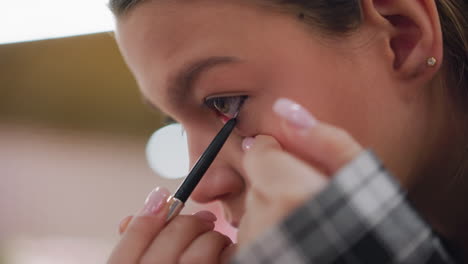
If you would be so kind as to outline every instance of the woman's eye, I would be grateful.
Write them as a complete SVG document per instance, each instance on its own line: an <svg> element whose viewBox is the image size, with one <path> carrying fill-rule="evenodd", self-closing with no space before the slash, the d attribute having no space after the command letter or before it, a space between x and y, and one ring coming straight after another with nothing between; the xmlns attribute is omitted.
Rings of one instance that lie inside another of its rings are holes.
<svg viewBox="0 0 468 264"><path fill-rule="evenodd" d="M230 96L228 97L215 97L207 99L206 100L205 102L207 106L214 110L219 114L226 117L231 118L235 117L240 110L244 102L247 98L247 96Z"/></svg>

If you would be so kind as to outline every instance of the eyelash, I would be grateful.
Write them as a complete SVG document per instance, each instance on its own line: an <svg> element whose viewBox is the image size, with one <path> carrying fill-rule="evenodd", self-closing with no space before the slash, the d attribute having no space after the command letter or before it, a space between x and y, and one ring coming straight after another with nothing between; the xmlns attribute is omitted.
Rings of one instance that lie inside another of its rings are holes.
<svg viewBox="0 0 468 264"><path fill-rule="evenodd" d="M207 107L213 111L219 116L227 120L232 118L242 109L243 105L248 98L248 96L223 96L225 97L219 96L221 97L213 97L205 99L204 103ZM221 104L227 104L225 103L233 100L236 100L237 106L234 111L231 112L231 114L227 113L223 113L219 108ZM171 117L169 116L165 116L163 120L163 126L165 126L173 124L177 124L178 122ZM183 133L185 133L185 131L183 128Z"/></svg>
<svg viewBox="0 0 468 264"><path fill-rule="evenodd" d="M248 96L227 96L223 97L213 97L205 99L205 105L214 111L219 115L223 117L232 118L240 111ZM231 107L236 107L232 110ZM231 105L233 104L237 104L235 106ZM221 109L224 108L226 109Z"/></svg>

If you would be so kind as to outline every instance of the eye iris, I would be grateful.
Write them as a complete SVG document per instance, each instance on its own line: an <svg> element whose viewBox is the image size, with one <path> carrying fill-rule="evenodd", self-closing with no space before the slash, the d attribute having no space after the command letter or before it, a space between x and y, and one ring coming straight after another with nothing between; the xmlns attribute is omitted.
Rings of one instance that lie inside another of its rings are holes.
<svg viewBox="0 0 468 264"><path fill-rule="evenodd" d="M224 114L229 113L229 104L223 99L225 98L219 98L214 101L214 106L219 112Z"/></svg>
<svg viewBox="0 0 468 264"><path fill-rule="evenodd" d="M208 99L206 100L205 104L213 110L217 112L218 114L231 118L237 115L244 102L247 98L247 96L234 96L228 97L230 96L226 97L220 97Z"/></svg>

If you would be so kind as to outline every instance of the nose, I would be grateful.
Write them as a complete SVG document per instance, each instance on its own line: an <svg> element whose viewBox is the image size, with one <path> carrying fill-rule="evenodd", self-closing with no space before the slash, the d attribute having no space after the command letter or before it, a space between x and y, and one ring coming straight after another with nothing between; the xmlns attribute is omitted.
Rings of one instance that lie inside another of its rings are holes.
<svg viewBox="0 0 468 264"><path fill-rule="evenodd" d="M199 203L208 203L213 202L218 200L221 201L231 199L240 195L244 187L243 181L241 179L232 169L226 168L219 166L214 166L209 169L193 192L191 197L195 201Z"/></svg>
<svg viewBox="0 0 468 264"><path fill-rule="evenodd" d="M235 135L231 135L219 153L216 158L199 183L193 192L190 198L199 203L209 203L218 200L230 199L239 195L243 192L244 186L244 182L238 171L238 166L240 163L240 154L235 143L238 140ZM214 137L215 134L198 132L191 133L187 131L190 159L190 167L192 167L209 144Z"/></svg>

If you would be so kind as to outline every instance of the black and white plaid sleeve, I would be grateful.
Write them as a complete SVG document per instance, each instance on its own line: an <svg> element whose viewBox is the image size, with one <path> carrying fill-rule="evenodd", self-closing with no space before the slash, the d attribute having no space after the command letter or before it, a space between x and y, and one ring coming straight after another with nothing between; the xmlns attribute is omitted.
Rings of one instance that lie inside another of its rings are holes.
<svg viewBox="0 0 468 264"><path fill-rule="evenodd" d="M372 264L399 263L418 264L455 263L444 248L439 239L430 228L418 215L405 199L405 195L393 177L386 171L381 163L371 150L366 150L342 169L336 173L328 187L320 194L295 211L280 224L269 230L251 245L241 250L232 262L236 264L275 263L314 263L318 264L333 263L368 263Z"/></svg>

